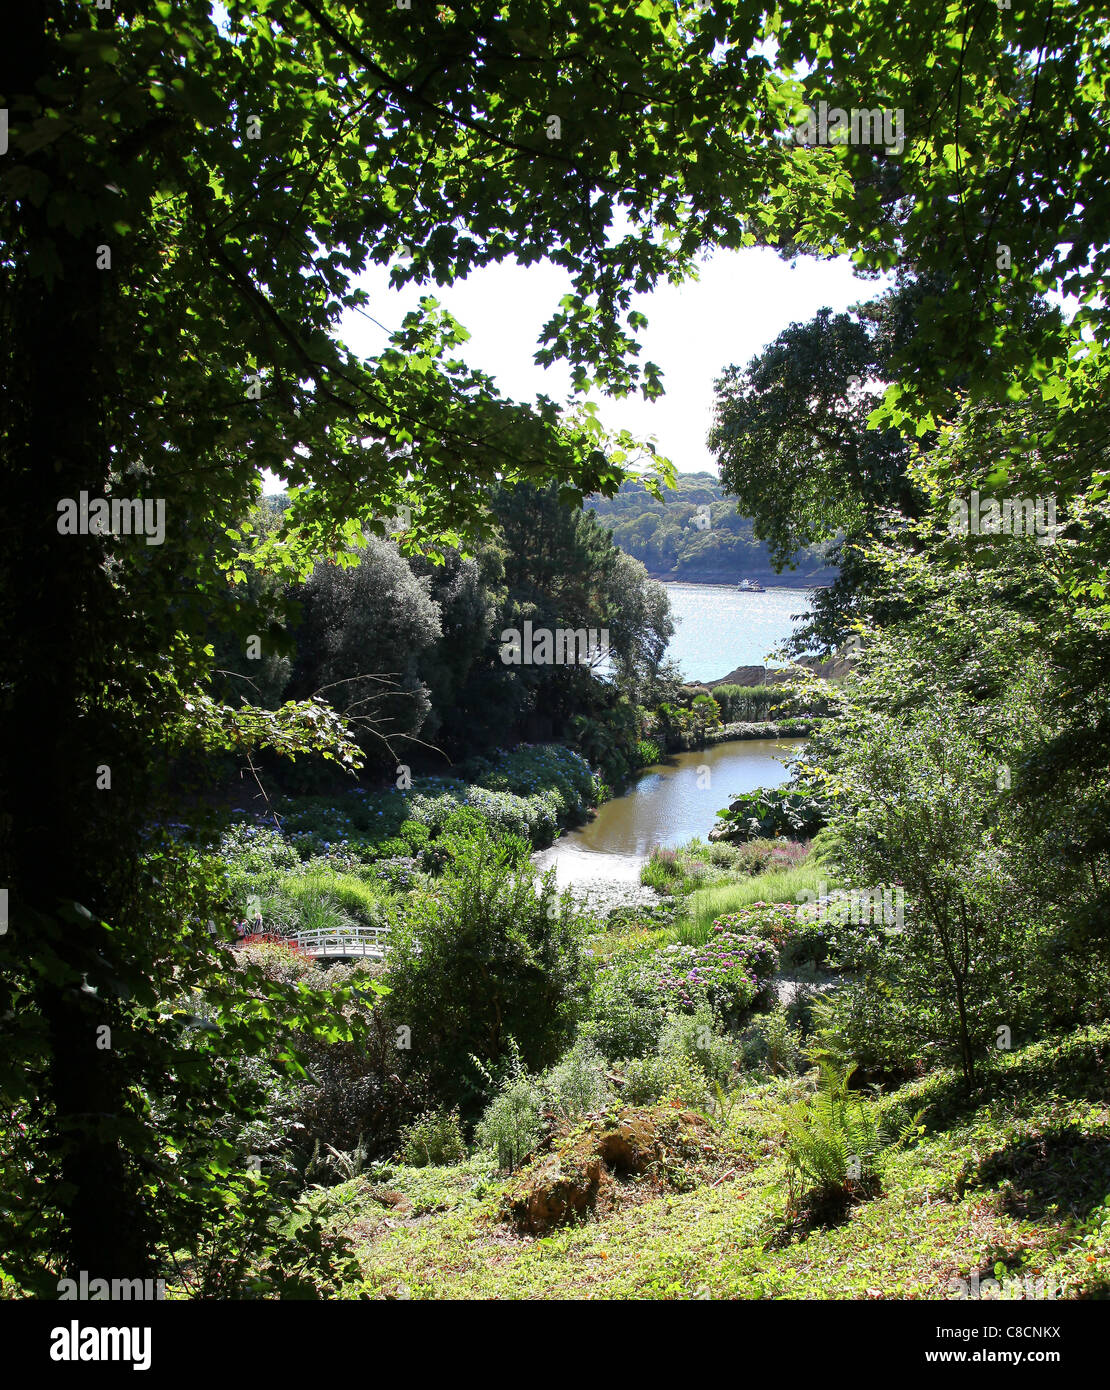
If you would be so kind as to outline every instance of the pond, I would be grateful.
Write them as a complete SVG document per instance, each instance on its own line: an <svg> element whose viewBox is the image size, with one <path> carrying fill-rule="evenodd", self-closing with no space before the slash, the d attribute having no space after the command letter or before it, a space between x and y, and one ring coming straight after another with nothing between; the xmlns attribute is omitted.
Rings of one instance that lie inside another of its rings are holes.
<svg viewBox="0 0 1110 1390"><path fill-rule="evenodd" d="M559 886L602 880L637 883L641 866L654 846L675 847L697 836L704 839L733 795L760 787L776 787L788 781L786 762L803 741L791 738L724 742L706 749L672 755L666 763L647 768L624 794L604 804L590 824L566 833L552 847L535 855L532 860L541 871L554 865Z"/></svg>

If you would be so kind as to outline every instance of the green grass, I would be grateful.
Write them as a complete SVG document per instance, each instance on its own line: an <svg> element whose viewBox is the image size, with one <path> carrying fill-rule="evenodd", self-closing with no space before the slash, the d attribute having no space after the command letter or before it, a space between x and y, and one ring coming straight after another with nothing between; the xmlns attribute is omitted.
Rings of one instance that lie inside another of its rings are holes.
<svg viewBox="0 0 1110 1390"><path fill-rule="evenodd" d="M263 901L263 920L272 920L289 931L339 931L350 925L383 925L387 919L392 896L383 885L366 881L356 876L325 869L314 869L302 874L288 875L282 880L276 894Z"/></svg>
<svg viewBox="0 0 1110 1390"><path fill-rule="evenodd" d="M687 900L687 916L679 931L678 939L688 944L702 944L708 939L712 923L717 917L751 906L757 902L776 903L800 901L799 894L804 890L819 892L823 883L829 890L840 885L827 867L807 860L801 865L768 871L750 878L715 885L696 891Z"/></svg>
<svg viewBox="0 0 1110 1390"><path fill-rule="evenodd" d="M936 1299L953 1297L950 1281L971 1275L1054 1276L1065 1298L1110 1296L1110 1221L1096 1217L1110 1186L1110 1120L1104 1100L1110 1029L1104 1026L1018 1050L999 1061L990 1094L966 1101L955 1073L943 1072L909 1085L884 1103L914 1110L928 1100L927 1131L920 1141L891 1159L880 1194L855 1206L837 1223L802 1230L787 1224L781 1112L804 1082L751 1085L728 1123L737 1161L724 1180L679 1192L634 1192L613 1211L538 1239L518 1237L498 1221L499 1189L472 1168L398 1171L390 1183L403 1192L418 1181L427 1191L411 1189L414 1215L390 1225L374 1222L364 1206L354 1230L367 1233L359 1252L364 1278L348 1295L450 1299L710 1298L715 1299Z"/></svg>

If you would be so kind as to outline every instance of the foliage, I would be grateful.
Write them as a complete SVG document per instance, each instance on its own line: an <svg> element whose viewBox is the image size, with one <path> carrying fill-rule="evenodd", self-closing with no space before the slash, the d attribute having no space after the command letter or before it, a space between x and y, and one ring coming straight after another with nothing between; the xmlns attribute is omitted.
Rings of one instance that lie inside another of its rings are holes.
<svg viewBox="0 0 1110 1390"><path fill-rule="evenodd" d="M837 1202L875 1193L881 1177L884 1150L899 1147L918 1131L921 1112L891 1141L886 1137L874 1108L848 1089L854 1068L840 1069L828 1058L821 1060L816 1096L789 1105L782 1116L787 1136L786 1157L790 1209L796 1213L805 1205L817 1212Z"/></svg>
<svg viewBox="0 0 1110 1390"><path fill-rule="evenodd" d="M936 696L921 711L895 717L877 709L860 718L840 757L842 784L852 807L837 819L846 871L854 883L873 884L894 880L905 892L904 923L832 923L832 952L853 975L852 992L875 996L879 1010L908 1009L905 1021L919 1049L940 1046L946 1057L958 1056L968 1085L974 1085L976 1062L992 1044L1000 1024L1014 1029L1027 1020L1029 965L1038 948L1042 911L1014 870L1006 843L996 830L998 761L981 726L981 716L960 696Z"/></svg>
<svg viewBox="0 0 1110 1390"><path fill-rule="evenodd" d="M752 522L730 503L719 480L709 473L682 473L657 498L637 479L626 480L614 496L591 498L588 504L612 532L614 541L627 556L640 560L655 577L698 583L732 583L747 577L768 584L821 584L833 577L819 548L806 548L795 557L798 571L783 578L773 569L767 545L755 539Z"/></svg>
<svg viewBox="0 0 1110 1390"><path fill-rule="evenodd" d="M674 944L656 955L657 986L676 1008L692 1012L702 1000L707 1001L727 1023L736 1023L770 982L777 968L777 956L771 944L755 936L739 935L714 926L709 939L702 946Z"/></svg>
<svg viewBox="0 0 1110 1390"><path fill-rule="evenodd" d="M521 1166L533 1152L543 1136L542 1099L533 1078L522 1072L507 1079L488 1106L475 1131L475 1138L480 1148L492 1151L500 1169L511 1171Z"/></svg>
<svg viewBox="0 0 1110 1390"><path fill-rule="evenodd" d="M757 722L794 713L798 701L777 684L746 686L726 683L714 686L712 690L713 697L719 707L722 719L727 723L740 722Z"/></svg>
<svg viewBox="0 0 1110 1390"><path fill-rule="evenodd" d="M681 940L696 944L709 939L714 921L736 914L741 930L755 932L775 941L786 939L778 934L787 929L793 929L796 917L796 905L806 892L820 891L826 880L836 882L829 868L806 861L770 869L752 876L716 884L698 890L687 900L688 918L680 927Z"/></svg>
<svg viewBox="0 0 1110 1390"><path fill-rule="evenodd" d="M579 1037L562 1058L538 1078L546 1109L560 1120L573 1121L602 1107L610 1091L605 1074L605 1061L594 1042L589 1037Z"/></svg>
<svg viewBox="0 0 1110 1390"><path fill-rule="evenodd" d="M716 838L724 838L737 842L779 836L808 839L824 826L828 817L828 803L811 793L780 788L753 791L733 798L728 807L718 813L720 820L713 833Z"/></svg>
<svg viewBox="0 0 1110 1390"><path fill-rule="evenodd" d="M628 953L611 958L594 972L588 1014L582 1029L583 1034L592 1040L608 1060L639 1057L653 1052L667 1015L668 999L660 989L649 953Z"/></svg>
<svg viewBox="0 0 1110 1390"><path fill-rule="evenodd" d="M668 1049L643 1057L633 1059L626 1069L626 1084L621 1094L633 1105L651 1104L668 1099L687 1107L704 1107L709 1090L705 1076L694 1060L684 1052Z"/></svg>
<svg viewBox="0 0 1110 1390"><path fill-rule="evenodd" d="M798 1071L802 1061L802 1038L799 1030L791 1024L788 1010L781 1005L755 1018L744 1043L744 1059L746 1064L764 1067L773 1076L789 1076Z"/></svg>
<svg viewBox="0 0 1110 1390"><path fill-rule="evenodd" d="M276 585L304 583L325 556L345 568L398 505L413 503L412 551L457 548L500 507L504 531L526 537L541 492L548 535L593 562L568 575L567 612L599 613L611 548L585 526L554 521L560 503L616 491L636 443L606 434L590 405L514 404L458 356L466 331L427 297L369 359L353 353L338 330L366 301L361 272L388 264L394 284L454 283L484 263L553 260L571 283L543 330L537 360L567 363L575 392L660 394L659 368L638 359L636 295L692 274L703 249L765 243L790 254L850 252L863 271L883 271L912 251L925 296L910 333L876 359L891 380L870 422L940 446L924 491L944 481L1058 485L1075 544L1052 560L971 564L928 610L937 634L914 649L889 721L922 698L922 673L946 672L995 760L1007 735L1029 766L995 819L972 787L963 830L986 823L982 854L969 854L970 834L911 886L926 956L966 949L974 969L947 972L979 992L959 1028L966 1072L993 1005L978 948L1003 947L1004 1005L1092 1016L1106 1008L1105 428L1107 309L1099 293L1109 262L1103 12L1057 0L1034 25L1024 9L982 6L924 44L917 15L836 0L814 25L810 6L549 10L538 49L532 7L512 1L493 19L462 6L412 15L314 0L273 24L272 6L172 1L122 16L59 0L45 25L16 24L5 52L12 149L2 169L4 460L8 491L0 590L27 598L0 616L10 684L5 700L0 879L11 893L11 929L0 938L5 1013L18 1021L0 1084L35 1139L6 1171L3 1245L19 1285L34 1285L48 1264L147 1272L161 1250L183 1250L242 1199L213 1131L228 1113L245 1123L263 1102L234 1088L233 1059L269 1053L295 1073L294 1033L336 1041L354 1031L338 1000L228 963L208 928L225 906L223 866L165 823L203 813L214 760L277 756L355 767L361 755L337 710L320 700L236 705L215 653L272 630ZM782 136L803 104L862 89L900 110L930 109L907 160L853 145L804 149ZM164 506L164 545L46 525L62 499L109 494ZM1043 632L1049 673L1020 672L1045 698L1027 737L997 711L1006 651L995 630ZM487 715L560 720L608 697L587 671L562 684L535 671ZM911 621L914 563L948 579L928 538L872 568L890 588L860 601ZM882 838L868 811L922 789L906 766L883 765L889 796L851 777L843 810L864 816L852 852L861 864ZM512 613L560 611L522 558L505 582ZM254 529L262 471L290 484L281 527ZM840 363L821 374L813 352L802 382L821 385L817 421L827 426ZM835 462L822 455L790 483L836 482ZM1078 305L1072 318L1037 307L1047 289ZM1008 936L995 871L1021 909ZM1054 866L1044 903L1032 902L1030 878ZM933 844L913 794L916 842ZM948 787L937 825L960 818ZM543 546L511 545L506 554L535 561ZM1061 962L1058 1003L1047 987L1051 960ZM92 1051L88 1040L103 1026L114 1048Z"/></svg>
<svg viewBox="0 0 1110 1390"><path fill-rule="evenodd" d="M581 950L582 923L570 894L556 895L553 872L544 877L539 893L529 865L515 865L512 856L488 833L472 841L468 855L455 861L432 890L416 895L392 939L388 965L391 1012L420 1031L420 1053L445 1098L456 1099L472 1055L487 1065L500 1063L513 1040L525 1066L536 1070L554 1061L570 1039L584 1002L585 988Z"/></svg>
<svg viewBox="0 0 1110 1390"><path fill-rule="evenodd" d="M433 1110L422 1112L402 1130L398 1150L398 1161L412 1167L443 1166L459 1162L467 1156L457 1111Z"/></svg>
<svg viewBox="0 0 1110 1390"><path fill-rule="evenodd" d="M359 1275L350 1241L334 1230L337 1202L329 1194L318 1189L299 1197L293 1204L265 1177L219 1175L222 1204L207 1204L207 1221L180 1268L181 1284L191 1297L201 1299L324 1299L336 1297L344 1286Z"/></svg>

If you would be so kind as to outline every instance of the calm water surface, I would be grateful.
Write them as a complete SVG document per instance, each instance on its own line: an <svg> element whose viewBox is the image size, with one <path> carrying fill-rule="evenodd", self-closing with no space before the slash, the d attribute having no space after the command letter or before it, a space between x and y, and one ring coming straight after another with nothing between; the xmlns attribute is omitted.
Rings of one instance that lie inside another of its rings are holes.
<svg viewBox="0 0 1110 1390"><path fill-rule="evenodd" d="M687 681L720 680L740 665L778 665L766 659L770 651L789 636L797 625L795 618L811 611L811 590L792 588L769 588L763 593L745 594L726 586L667 583L666 587L677 629L669 644L667 654L677 660Z"/></svg>
<svg viewBox="0 0 1110 1390"><path fill-rule="evenodd" d="M646 770L625 794L603 805L591 824L563 835L553 847L532 857L540 870L555 866L559 884L638 883L640 867L655 846L675 847L695 837L705 837L732 795L762 787L782 786L788 775L784 764L799 740L730 741L705 750L673 755L666 763ZM687 681L718 680L740 665L766 665L769 652L792 634L798 616L810 611L810 592L804 589L769 588L763 593L743 594L730 587L676 583L665 585L677 623L667 654L676 658Z"/></svg>
<svg viewBox="0 0 1110 1390"><path fill-rule="evenodd" d="M533 857L540 870L555 866L559 884L584 883L597 879L637 882L641 865L655 846L675 847L697 836L704 838L733 795L758 788L782 785L788 778L785 762L800 744L798 739L729 741L706 749L672 755L668 762L645 770L635 784L623 795L603 804L592 823L563 835L555 845Z"/></svg>

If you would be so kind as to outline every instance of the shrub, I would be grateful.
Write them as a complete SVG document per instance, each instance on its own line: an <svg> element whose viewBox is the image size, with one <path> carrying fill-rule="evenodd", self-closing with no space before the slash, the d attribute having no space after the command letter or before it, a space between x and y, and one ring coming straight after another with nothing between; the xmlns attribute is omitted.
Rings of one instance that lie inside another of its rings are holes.
<svg viewBox="0 0 1110 1390"><path fill-rule="evenodd" d="M829 933L825 923L795 914L794 922L785 933L780 944L780 960L784 966L803 964L818 968L825 962L829 949Z"/></svg>
<svg viewBox="0 0 1110 1390"><path fill-rule="evenodd" d="M798 839L809 838L823 827L829 814L828 803L810 793L779 788L748 792L734 798L728 807L720 812L718 827L712 832L716 838L742 842L756 839L786 836Z"/></svg>
<svg viewBox="0 0 1110 1390"><path fill-rule="evenodd" d="M391 1013L420 1025L422 1053L444 1094L456 1101L461 1078L471 1070L471 1056L494 1066L508 1054L510 1036L517 1042L525 1065L534 1071L552 1063L571 1039L587 995L581 944L584 926L570 894L556 895L553 870L545 876L540 894L529 866L516 864L491 835L484 834L472 842L472 852L454 863L435 887L413 897L393 937L388 962Z"/></svg>
<svg viewBox="0 0 1110 1390"><path fill-rule="evenodd" d="M748 847L739 847L723 842L715 842L707 846L706 855L709 862L716 866L731 869L738 869L745 872L757 872L756 868L748 868L744 857L745 851Z"/></svg>
<svg viewBox="0 0 1110 1390"><path fill-rule="evenodd" d="M976 724L980 711L963 696L943 694L912 715L873 714L856 732L842 759L853 780L854 810L840 817L837 827L849 880L861 885L895 882L904 888L906 905L902 930L864 924L832 929L835 955L856 978L855 993L873 996L868 1006L877 1017L891 1014L891 1001L910 1012L921 1042L959 1060L969 1091L1001 1019L1013 1026L1024 1022L1031 968L1044 942L1056 936L1040 887L1031 880L1023 856L998 828L997 755Z"/></svg>
<svg viewBox="0 0 1110 1390"><path fill-rule="evenodd" d="M658 986L658 975L649 958L630 956L607 963L595 973L592 987L588 1019L581 1032L594 1041L603 1055L610 1061L653 1053L667 1014L668 1001Z"/></svg>
<svg viewBox="0 0 1110 1390"><path fill-rule="evenodd" d="M301 865L296 851L278 831L252 824L238 824L227 829L221 837L217 852L227 867L227 892L234 911L244 912L248 896L270 894L276 891L283 878Z"/></svg>
<svg viewBox="0 0 1110 1390"><path fill-rule="evenodd" d="M506 1080L484 1114L476 1129L475 1137L479 1146L494 1153L499 1168L511 1171L520 1166L531 1154L543 1138L542 1097L536 1081L524 1072L519 1072Z"/></svg>
<svg viewBox="0 0 1110 1390"><path fill-rule="evenodd" d="M705 945L673 945L656 954L657 985L676 1009L691 1012L703 1001L709 1003L721 1019L730 1024L736 1023L758 996L769 985L777 967L777 956L770 943L754 936L735 934L715 925Z"/></svg>
<svg viewBox="0 0 1110 1390"><path fill-rule="evenodd" d="M636 744L636 760L639 767L652 766L661 762L665 754L663 747L653 739L639 739Z"/></svg>
<svg viewBox="0 0 1110 1390"><path fill-rule="evenodd" d="M734 1074L737 1051L736 1044L720 1031L717 1020L711 1008L703 1004L690 1015L679 1015L668 1018L661 1032L657 1050L660 1055L682 1056L699 1068L708 1083L726 1087Z"/></svg>
<svg viewBox="0 0 1110 1390"><path fill-rule="evenodd" d="M422 879L418 862L415 858L400 856L379 859L373 869L373 874L387 887L398 892L404 892L418 885Z"/></svg>
<svg viewBox="0 0 1110 1390"><path fill-rule="evenodd" d="M679 1052L657 1053L631 1061L626 1070L626 1084L621 1095L632 1105L652 1104L665 1099L679 1101L685 1107L699 1108L705 1105L708 1089L705 1074L690 1058Z"/></svg>
<svg viewBox="0 0 1110 1390"><path fill-rule="evenodd" d="M432 873L441 873L452 863L472 857L490 835L496 839L499 851L508 863L521 867L528 861L531 851L526 825L524 834L504 830L495 821L488 819L472 807L467 806L453 812L444 819L440 834L423 848L420 858L422 865Z"/></svg>
<svg viewBox="0 0 1110 1390"><path fill-rule="evenodd" d="M540 1078L540 1087L547 1109L563 1120L573 1120L602 1107L610 1091L605 1076L605 1061L593 1040L584 1036L578 1039L570 1050Z"/></svg>
<svg viewBox="0 0 1110 1390"><path fill-rule="evenodd" d="M798 1071L802 1057L802 1039L800 1030L791 1025L788 1011L781 1005L754 1020L744 1048L745 1064L765 1067L772 1075L781 1076L792 1075Z"/></svg>
<svg viewBox="0 0 1110 1390"><path fill-rule="evenodd" d="M467 1156L457 1110L430 1109L425 1111L402 1130L398 1153L398 1161L410 1167L445 1166L460 1162Z"/></svg>

